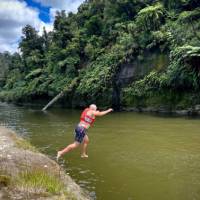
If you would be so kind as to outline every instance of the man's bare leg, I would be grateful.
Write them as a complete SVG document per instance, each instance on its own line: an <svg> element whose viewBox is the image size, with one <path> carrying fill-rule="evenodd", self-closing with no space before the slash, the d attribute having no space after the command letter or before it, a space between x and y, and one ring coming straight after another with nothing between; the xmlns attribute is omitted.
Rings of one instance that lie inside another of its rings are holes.
<svg viewBox="0 0 200 200"><path fill-rule="evenodd" d="M57 161L63 154L67 153L72 150L76 148L81 144L79 143L75 141L75 142L69 145L65 148L62 150L57 152Z"/></svg>
<svg viewBox="0 0 200 200"><path fill-rule="evenodd" d="M88 155L86 154L87 150L88 142L89 144L89 139L87 135L86 134L83 140L82 149L81 157L84 158L88 158Z"/></svg>

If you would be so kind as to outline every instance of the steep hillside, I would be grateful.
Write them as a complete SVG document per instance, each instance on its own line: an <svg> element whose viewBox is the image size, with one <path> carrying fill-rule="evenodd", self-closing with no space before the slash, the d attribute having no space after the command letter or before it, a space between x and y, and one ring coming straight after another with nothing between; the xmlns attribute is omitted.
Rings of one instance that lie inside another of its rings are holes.
<svg viewBox="0 0 200 200"><path fill-rule="evenodd" d="M200 79L199 75L200 47L200 2L196 0L124 0L88 0L79 7L77 14L69 13L68 15L63 11L56 14L53 31L48 33L44 30L43 35L39 36L36 30L29 25L22 29L22 39L19 45L21 55L17 54L11 55L7 78L1 88L0 98L6 101L24 102L31 101L35 103L37 99L47 101L65 88L76 78L80 80L73 91L68 92L60 102L70 107L79 107L94 102L100 106L112 105L116 108L125 107L138 107L166 105L170 108L182 108L189 107L200 103Z"/></svg>

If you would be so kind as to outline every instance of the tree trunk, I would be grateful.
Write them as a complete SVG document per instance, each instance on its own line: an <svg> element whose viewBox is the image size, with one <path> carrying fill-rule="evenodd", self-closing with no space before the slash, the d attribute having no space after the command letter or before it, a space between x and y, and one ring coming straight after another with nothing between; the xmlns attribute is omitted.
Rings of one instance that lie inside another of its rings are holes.
<svg viewBox="0 0 200 200"><path fill-rule="evenodd" d="M43 107L42 111L44 111L53 104L67 92L70 92L72 89L73 91L73 89L77 84L79 79L78 78L74 78L76 79L73 79L71 83L68 87L64 88L64 90L62 91L57 95L44 107Z"/></svg>
<svg viewBox="0 0 200 200"><path fill-rule="evenodd" d="M54 103L60 98L64 95L64 91L61 92L50 101L42 110L43 111L44 111Z"/></svg>
<svg viewBox="0 0 200 200"><path fill-rule="evenodd" d="M121 92L121 87L120 83L114 83L113 86L112 101L112 108L113 106L114 110L118 111L120 110L121 98L120 100Z"/></svg>

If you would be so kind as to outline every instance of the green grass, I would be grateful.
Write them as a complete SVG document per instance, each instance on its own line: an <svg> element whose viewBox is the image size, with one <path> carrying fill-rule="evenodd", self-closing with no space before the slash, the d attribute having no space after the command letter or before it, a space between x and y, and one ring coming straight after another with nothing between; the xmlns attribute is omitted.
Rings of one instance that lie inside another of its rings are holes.
<svg viewBox="0 0 200 200"><path fill-rule="evenodd" d="M50 171L50 172L46 171L43 169L31 167L32 168L28 167L23 171L14 173L13 176L9 176L9 174L5 171L7 170L0 170L0 187L3 186L7 187L8 186L10 191L16 192L23 197L29 198L29 197L33 198L40 197L47 197L54 196L58 197L59 200L63 200L67 199L71 200L75 200L76 198L73 193L67 191L66 186L58 175L56 175ZM37 149L24 139L20 138L15 134L11 132L10 136L13 141L15 145L15 147L20 148L25 150L29 150L37 153L38 151ZM2 167L1 165L0 168Z"/></svg>
<svg viewBox="0 0 200 200"><path fill-rule="evenodd" d="M10 185L11 179L11 177L7 175L3 174L0 174L0 188L3 187L8 187L6 186Z"/></svg>
<svg viewBox="0 0 200 200"><path fill-rule="evenodd" d="M43 195L46 194L46 195L50 194L57 195L61 193L64 189L64 186L62 182L58 178L53 175L51 175L44 171L39 170L36 170L32 171L26 171L19 174L19 176L18 176L15 184L20 188L27 192Z"/></svg>
<svg viewBox="0 0 200 200"><path fill-rule="evenodd" d="M11 181L11 176L5 168L6 167L2 164L1 163L0 170L0 189L2 187L6 187L10 185Z"/></svg>
<svg viewBox="0 0 200 200"><path fill-rule="evenodd" d="M38 150L27 141L21 138L20 138L14 134L11 134L11 136L15 143L15 146L22 149L27 150L33 151L34 152L38 152Z"/></svg>

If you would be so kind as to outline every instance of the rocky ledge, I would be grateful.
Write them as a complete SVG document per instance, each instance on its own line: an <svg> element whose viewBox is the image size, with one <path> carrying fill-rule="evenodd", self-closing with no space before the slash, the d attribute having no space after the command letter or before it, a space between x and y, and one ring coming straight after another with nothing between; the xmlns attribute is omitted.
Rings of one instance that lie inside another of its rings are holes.
<svg viewBox="0 0 200 200"><path fill-rule="evenodd" d="M5 200L33 200L47 200L86 200L90 199L88 195L66 174L64 172L57 163L49 158L45 155L37 151L37 149L35 148L26 141L18 136L11 130L0 126L0 199Z"/></svg>

